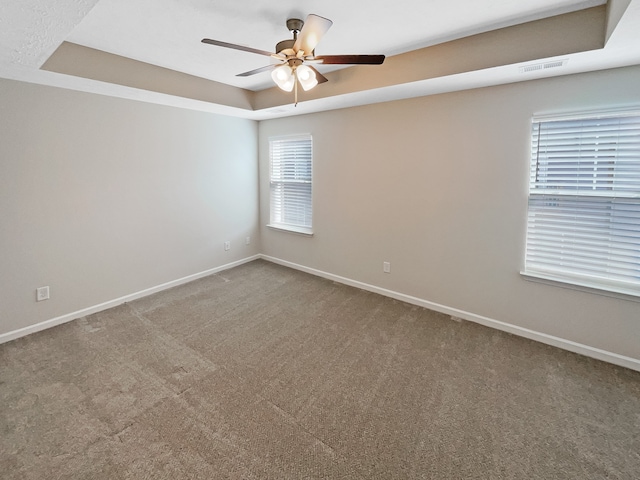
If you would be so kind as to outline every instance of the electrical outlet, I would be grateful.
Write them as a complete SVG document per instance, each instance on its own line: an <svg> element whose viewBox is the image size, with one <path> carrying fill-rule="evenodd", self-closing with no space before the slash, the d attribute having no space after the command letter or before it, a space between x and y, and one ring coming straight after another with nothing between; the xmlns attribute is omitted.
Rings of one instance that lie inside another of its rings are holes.
<svg viewBox="0 0 640 480"><path fill-rule="evenodd" d="M36 289L36 299L38 302L41 301L46 300L50 298L50 293L49 286L43 286L45 287L40 287Z"/></svg>
<svg viewBox="0 0 640 480"><path fill-rule="evenodd" d="M383 262L383 272L386 273L390 273L390 262Z"/></svg>
<svg viewBox="0 0 640 480"><path fill-rule="evenodd" d="M245 240L246 245L250 245L251 241L251 237L249 236L247 236Z"/></svg>
<svg viewBox="0 0 640 480"><path fill-rule="evenodd" d="M231 245L230 241L225 241L224 244L224 250L226 251L230 250L231 246Z"/></svg>

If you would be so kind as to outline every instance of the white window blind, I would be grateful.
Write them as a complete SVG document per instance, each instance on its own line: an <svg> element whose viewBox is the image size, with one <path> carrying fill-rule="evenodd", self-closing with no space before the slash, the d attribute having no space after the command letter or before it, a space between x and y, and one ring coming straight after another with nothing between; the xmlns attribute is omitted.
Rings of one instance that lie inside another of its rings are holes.
<svg viewBox="0 0 640 480"><path fill-rule="evenodd" d="M525 269L525 274L616 292L640 296L640 111L581 118L533 121Z"/></svg>
<svg viewBox="0 0 640 480"><path fill-rule="evenodd" d="M275 227L305 233L311 233L312 223L312 138L310 134L275 138L270 139L270 224Z"/></svg>

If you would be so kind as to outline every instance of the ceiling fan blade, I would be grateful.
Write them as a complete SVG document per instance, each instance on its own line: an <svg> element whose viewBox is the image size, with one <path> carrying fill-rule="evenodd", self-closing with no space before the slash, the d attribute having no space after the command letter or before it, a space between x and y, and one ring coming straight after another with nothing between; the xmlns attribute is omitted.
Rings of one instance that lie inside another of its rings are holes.
<svg viewBox="0 0 640 480"><path fill-rule="evenodd" d="M321 55L314 58L316 60L321 60L321 63L325 65L334 64L354 64L375 65L379 65L383 63L385 59L385 55Z"/></svg>
<svg viewBox="0 0 640 480"><path fill-rule="evenodd" d="M269 65L265 66L249 71L238 74L235 76L241 77L245 77L271 70L279 66L281 66L277 64L271 64L273 65Z"/></svg>
<svg viewBox="0 0 640 480"><path fill-rule="evenodd" d="M269 52L240 45L219 41L205 38L200 42L204 43L222 47L229 48L262 55L271 56L274 52Z"/></svg>
<svg viewBox="0 0 640 480"><path fill-rule="evenodd" d="M309 68L314 71L317 81L318 79L318 84L320 84L324 83L328 81L329 80L316 69L313 66L309 65L308 66Z"/></svg>
<svg viewBox="0 0 640 480"><path fill-rule="evenodd" d="M331 20L310 13L305 21L301 31L298 36L293 48L297 52L301 49L307 56L313 52L320 40L333 24Z"/></svg>

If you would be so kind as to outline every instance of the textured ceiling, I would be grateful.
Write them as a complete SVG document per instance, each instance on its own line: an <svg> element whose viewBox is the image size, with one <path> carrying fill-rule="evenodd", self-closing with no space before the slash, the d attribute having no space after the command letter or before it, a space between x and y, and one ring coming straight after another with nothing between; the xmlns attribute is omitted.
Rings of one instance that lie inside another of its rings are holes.
<svg viewBox="0 0 640 480"><path fill-rule="evenodd" d="M99 0L57 0L53 2L38 0L1 0L0 5L0 67L4 65L15 64L38 68L48 58L75 27L91 10Z"/></svg>

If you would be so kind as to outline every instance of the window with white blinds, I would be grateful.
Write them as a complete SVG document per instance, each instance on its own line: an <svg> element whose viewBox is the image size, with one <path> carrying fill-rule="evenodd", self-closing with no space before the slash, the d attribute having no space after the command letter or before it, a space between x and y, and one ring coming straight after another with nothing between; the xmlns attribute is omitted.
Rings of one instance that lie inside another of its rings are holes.
<svg viewBox="0 0 640 480"><path fill-rule="evenodd" d="M594 116L538 120L533 120L525 268L524 274L609 291L640 296L640 112L626 112Z"/></svg>
<svg viewBox="0 0 640 480"><path fill-rule="evenodd" d="M287 230L308 234L312 233L312 135L298 135L283 137L271 138L269 142L270 146L270 226Z"/></svg>

